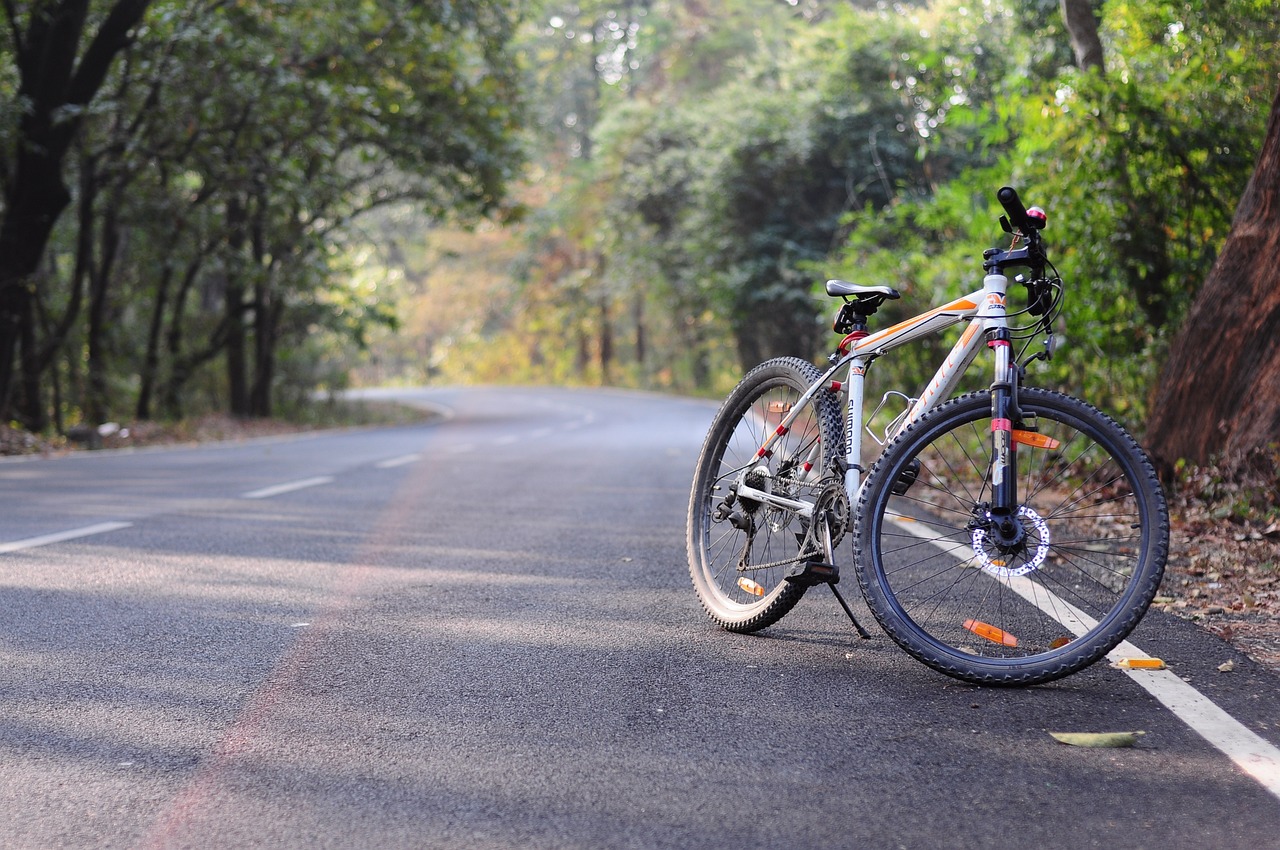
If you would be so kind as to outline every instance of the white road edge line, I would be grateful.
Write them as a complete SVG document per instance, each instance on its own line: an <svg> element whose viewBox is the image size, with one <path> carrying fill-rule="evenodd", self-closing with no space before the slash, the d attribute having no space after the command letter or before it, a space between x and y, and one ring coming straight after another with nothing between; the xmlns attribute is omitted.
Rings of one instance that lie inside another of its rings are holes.
<svg viewBox="0 0 1280 850"><path fill-rule="evenodd" d="M422 455L418 453L413 453L380 461L375 464L376 468L383 469L393 468L414 463L422 459Z"/></svg>
<svg viewBox="0 0 1280 850"><path fill-rule="evenodd" d="M1257 781L1274 796L1280 799L1280 750L1242 724L1185 681L1169 670L1121 670L1197 733L1225 755L1245 773ZM1007 583L1011 589L1077 635L1083 635L1097 622L1046 588L1023 577L1016 577ZM886 518L892 525L952 555L967 561L975 556L970 546L928 538L916 522ZM1147 653L1128 641L1124 641L1106 656L1113 662L1128 658L1151 658Z"/></svg>
<svg viewBox="0 0 1280 850"><path fill-rule="evenodd" d="M240 499L263 499L311 487L332 483L335 479L331 476L319 476L264 488L241 494Z"/></svg>
<svg viewBox="0 0 1280 850"><path fill-rule="evenodd" d="M13 552L122 529L132 526L132 522L105 522L72 530L43 535L4 543L0 543L0 554Z"/></svg>

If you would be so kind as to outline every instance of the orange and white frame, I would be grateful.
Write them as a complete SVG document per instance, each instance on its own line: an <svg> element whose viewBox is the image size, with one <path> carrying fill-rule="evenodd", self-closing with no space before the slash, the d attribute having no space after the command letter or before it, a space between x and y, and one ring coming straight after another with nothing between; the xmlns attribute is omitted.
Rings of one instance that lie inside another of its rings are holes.
<svg viewBox="0 0 1280 850"><path fill-rule="evenodd" d="M845 419L845 489L853 505L862 483L862 417L865 376L870 363L893 349L969 320L969 324L899 426L899 431L950 396L982 346L989 332L1007 327L1006 303L1008 279L1004 274L989 274L984 279L982 288L949 303L874 333L854 332L843 340L837 350L844 353L797 401L790 412L757 451L757 457L768 457L776 440L787 432L795 418L817 392L847 392L847 409ZM812 505L751 488L743 480L738 483L738 496L797 511L806 516L812 512ZM1009 345L992 346L996 357L993 383L1008 382L1010 366ZM847 377L843 382L834 378L847 367ZM815 447L809 465L817 461L819 448Z"/></svg>

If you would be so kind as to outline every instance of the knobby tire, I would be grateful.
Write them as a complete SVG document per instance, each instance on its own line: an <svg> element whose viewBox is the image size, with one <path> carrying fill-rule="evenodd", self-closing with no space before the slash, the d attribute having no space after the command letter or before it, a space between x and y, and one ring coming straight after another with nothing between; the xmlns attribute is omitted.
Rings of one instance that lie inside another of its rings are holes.
<svg viewBox="0 0 1280 850"><path fill-rule="evenodd" d="M1139 622L1159 587L1168 551L1169 523L1164 496L1152 465L1137 443L1118 424L1088 404L1058 393L1030 388L1020 390L1023 432L1014 449L1025 541L1000 547L986 530L975 542L975 528L983 528L990 498L991 406L988 392L960 396L921 417L892 442L870 472L855 511L856 572L867 603L886 633L911 655L936 670L967 682L988 685L1033 685L1069 675L1097 661L1124 639Z"/></svg>
<svg viewBox="0 0 1280 850"><path fill-rule="evenodd" d="M779 358L762 363L746 375L725 400L708 431L696 468L688 509L687 546L690 575L700 601L712 620L731 632L753 632L773 624L793 608L807 588L785 580L786 573L798 563L807 525L796 512L739 500L732 505L733 520L714 516L743 470L753 471L753 486L766 483L773 493L812 503L822 484L830 481L843 446L841 409L836 396L822 388L807 402L787 434L779 439L769 458L757 459L755 453L804 393L822 375L812 363L795 358ZM806 472L802 466L817 445L814 467Z"/></svg>

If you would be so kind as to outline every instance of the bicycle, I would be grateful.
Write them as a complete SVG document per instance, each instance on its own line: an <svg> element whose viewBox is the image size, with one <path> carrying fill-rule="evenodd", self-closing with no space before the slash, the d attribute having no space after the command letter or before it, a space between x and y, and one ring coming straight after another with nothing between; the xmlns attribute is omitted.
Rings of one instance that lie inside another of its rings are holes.
<svg viewBox="0 0 1280 850"><path fill-rule="evenodd" d="M830 280L826 294L843 299L832 328L843 336L824 371L800 358L774 358L752 369L730 393L713 420L697 463L689 505L687 541L691 579L705 610L722 628L754 633L788 614L810 586L827 584L861 636L869 637L837 589L836 548L848 534L853 539L854 567L862 595L881 628L905 651L931 668L967 682L991 685L1035 685L1078 672L1107 654L1136 627L1159 587L1168 550L1169 520L1162 488L1147 454L1121 426L1093 406L1059 392L1023 386L1029 364L1054 355L1053 326L1063 304L1063 282L1045 252L1043 209L1024 207L1015 190L1004 186L996 195L1005 212L999 221L1012 243L983 251L983 288L882 330L870 333L867 321L885 301L901 297L894 288ZM965 321L969 324L919 396L885 393L907 400L903 411L886 431L885 447L868 472L862 464L864 381L871 363L891 350ZM984 345L995 355L990 389L950 397ZM1027 291L1026 307L1009 312L1007 270ZM1037 337L1044 347L1026 356ZM1026 341L1015 357L1012 343Z"/></svg>

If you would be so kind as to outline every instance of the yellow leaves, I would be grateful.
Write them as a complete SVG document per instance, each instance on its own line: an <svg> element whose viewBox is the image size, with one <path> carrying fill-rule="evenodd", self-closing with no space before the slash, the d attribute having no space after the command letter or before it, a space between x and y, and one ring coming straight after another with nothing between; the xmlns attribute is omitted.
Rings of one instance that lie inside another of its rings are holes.
<svg viewBox="0 0 1280 850"><path fill-rule="evenodd" d="M1103 733L1083 732L1049 732L1053 738L1061 743L1071 746L1093 748L1123 748L1135 746L1139 737L1145 735L1145 731L1134 731L1130 732L1107 732Z"/></svg>

